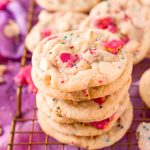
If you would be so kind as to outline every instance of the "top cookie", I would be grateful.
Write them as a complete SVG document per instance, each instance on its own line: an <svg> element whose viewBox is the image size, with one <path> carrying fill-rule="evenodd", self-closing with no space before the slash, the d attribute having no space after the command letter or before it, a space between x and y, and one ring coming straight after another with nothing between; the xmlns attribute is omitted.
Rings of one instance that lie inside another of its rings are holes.
<svg viewBox="0 0 150 150"><path fill-rule="evenodd" d="M44 40L40 43L35 51L34 50L32 61L33 67L38 64L40 69L44 72L49 75L49 78L52 89L53 88L68 92L77 91L91 87L109 84L117 79L123 72L126 66L127 62L127 55L123 47L124 43L123 41L113 34L107 31L103 30L94 29L90 29L85 32L79 31L75 31L63 33L58 35L54 37L49 37Z"/></svg>
<svg viewBox="0 0 150 150"><path fill-rule="evenodd" d="M42 7L45 9L49 10L50 11L61 11L59 10L63 11L61 10L66 11L72 11L83 12L87 12L96 4L101 0L37 0L37 3Z"/></svg>
<svg viewBox="0 0 150 150"><path fill-rule="evenodd" d="M39 15L39 21L31 30L29 34L28 34L25 42L28 49L32 52L34 52L33 51L40 41L41 40L44 38L53 34L55 34L68 31L79 29L78 28L82 20L84 20L87 16L86 14L75 12L62 12L50 13L46 11L42 11Z"/></svg>
<svg viewBox="0 0 150 150"><path fill-rule="evenodd" d="M90 27L95 28L101 29L108 30L111 32L119 34L120 38L126 43L126 45L125 49L130 52L133 56L133 61L135 65L145 58L147 52L150 48L149 40L150 38L150 29L149 31L150 25L150 18L149 20L150 9L143 4L141 3L137 0L114 0L109 0L100 3L97 5L91 10L90 17L84 21L81 25L80 30L84 30Z"/></svg>

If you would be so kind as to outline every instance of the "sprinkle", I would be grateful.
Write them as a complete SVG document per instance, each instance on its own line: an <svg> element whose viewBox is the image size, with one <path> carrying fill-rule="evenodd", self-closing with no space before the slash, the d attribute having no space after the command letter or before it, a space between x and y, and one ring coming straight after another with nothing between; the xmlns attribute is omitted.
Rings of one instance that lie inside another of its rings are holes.
<svg viewBox="0 0 150 150"><path fill-rule="evenodd" d="M64 82L64 80L60 82L63 84Z"/></svg>
<svg viewBox="0 0 150 150"><path fill-rule="evenodd" d="M49 52L49 54L52 54L52 52Z"/></svg>
<svg viewBox="0 0 150 150"><path fill-rule="evenodd" d="M61 44L65 44L63 41Z"/></svg>
<svg viewBox="0 0 150 150"><path fill-rule="evenodd" d="M99 107L102 108L101 104Z"/></svg>
<svg viewBox="0 0 150 150"><path fill-rule="evenodd" d="M100 80L97 82L101 83L104 81Z"/></svg>
<svg viewBox="0 0 150 150"><path fill-rule="evenodd" d="M67 39L67 36L64 36L64 39Z"/></svg>
<svg viewBox="0 0 150 150"><path fill-rule="evenodd" d="M74 47L75 46L70 46L70 49L73 49Z"/></svg>
<svg viewBox="0 0 150 150"><path fill-rule="evenodd" d="M73 33L69 34L72 36L73 36Z"/></svg>
<svg viewBox="0 0 150 150"><path fill-rule="evenodd" d="M148 137L148 140L150 140L150 137Z"/></svg>

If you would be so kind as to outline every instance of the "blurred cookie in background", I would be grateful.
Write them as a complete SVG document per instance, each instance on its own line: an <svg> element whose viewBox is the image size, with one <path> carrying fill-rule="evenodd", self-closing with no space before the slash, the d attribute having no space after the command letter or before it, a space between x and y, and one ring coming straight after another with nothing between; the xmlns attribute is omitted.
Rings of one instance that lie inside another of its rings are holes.
<svg viewBox="0 0 150 150"><path fill-rule="evenodd" d="M137 0L133 1L127 0L118 1L120 0L112 1L114 0L107 0L109 1L104 1L100 3L93 8L90 13L89 18L85 19L81 25L79 30L85 30L90 27L93 28L108 30L113 33L118 34L119 34L120 38L126 43L126 50L130 52L132 54L133 58L133 63L136 64L143 60L146 56L148 51L150 48L149 40L150 38L150 29L149 31L150 25L150 20L149 13L150 15L150 10L147 6L143 5Z"/></svg>
<svg viewBox="0 0 150 150"><path fill-rule="evenodd" d="M149 109L150 107L150 69L148 69L148 70L144 72L140 80L139 87L139 89L140 95L143 101Z"/></svg>
<svg viewBox="0 0 150 150"><path fill-rule="evenodd" d="M59 33L72 30L77 30L79 26L83 19L84 20L87 16L87 15L83 13L73 12L62 12L50 13L46 11L41 11L41 13L39 15L39 22L33 27L28 35L27 34L26 40L25 42L27 47L29 51L33 52L34 49L39 43L42 39L48 36Z"/></svg>

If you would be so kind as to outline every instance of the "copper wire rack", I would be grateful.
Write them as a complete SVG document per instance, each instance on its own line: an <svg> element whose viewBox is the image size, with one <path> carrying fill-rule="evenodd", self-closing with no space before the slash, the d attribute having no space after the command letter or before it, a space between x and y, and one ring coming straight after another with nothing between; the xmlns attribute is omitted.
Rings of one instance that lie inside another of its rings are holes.
<svg viewBox="0 0 150 150"><path fill-rule="evenodd" d="M35 123L37 123L36 112L37 111L36 104L35 105L32 112L32 117L28 118L29 117L26 118L22 117L22 109L21 105L24 100L22 97L22 91L24 87L18 85L16 92L17 97L16 101L16 105L17 109L16 114L12 122L10 136L8 144L8 150L15 150L17 147L22 146L26 147L27 150L31 150L35 149L38 150L38 146L40 146L40 149L46 150L55 149L53 150L60 149L64 150L67 149L72 148L72 146L65 145L59 142L52 139L52 138L45 134L39 129L40 130L35 130ZM150 112L143 103L138 93L138 84L137 82L133 82L130 89L130 95L134 108L134 117L132 125L130 129L124 138L114 145L108 148L105 148L105 150L137 150L138 146L136 138L136 129L139 123L145 121L145 122L149 121L150 123ZM28 33L32 25L32 24L34 13L35 0L30 0L29 12L27 25L28 27ZM141 73L145 70L150 67L150 62L148 59L148 62L144 62L138 65L137 69L134 70L133 77L134 75L135 74L139 74L138 78L140 77ZM25 123L30 121L31 122L30 127L31 127L30 131L20 130L16 129L17 124L21 122L21 123ZM16 135L20 135L22 134L26 134L28 138L28 142L15 142L15 137ZM25 66L27 63L28 56L26 47L25 49L24 47L24 52L21 61L21 67ZM40 135L41 133L44 137L44 141L33 141L33 137L36 136ZM80 148L76 147L74 147L74 149L78 149L80 150Z"/></svg>

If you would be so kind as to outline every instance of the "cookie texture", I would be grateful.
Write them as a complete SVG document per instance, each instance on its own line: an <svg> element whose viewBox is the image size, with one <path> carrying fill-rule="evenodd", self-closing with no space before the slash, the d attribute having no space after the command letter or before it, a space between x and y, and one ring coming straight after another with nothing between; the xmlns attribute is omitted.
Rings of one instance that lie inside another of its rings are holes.
<svg viewBox="0 0 150 150"><path fill-rule="evenodd" d="M150 69L148 69L148 70L144 72L140 80L139 87L139 92L141 97L143 101L149 109L150 107Z"/></svg>
<svg viewBox="0 0 150 150"><path fill-rule="evenodd" d="M38 67L33 67L32 70L32 76L34 83L40 91L45 93L47 95L54 98L59 99L70 100L77 101L90 100L95 98L102 97L113 94L114 93L125 84L129 79L132 72L133 65L132 64L132 59L130 55L128 55L128 61L124 71L118 79L117 79L113 82L109 84L101 86L88 88L80 91L70 92L65 92L57 89L51 88L50 81L49 83L50 79L49 76L44 74L43 70L42 72Z"/></svg>
<svg viewBox="0 0 150 150"><path fill-rule="evenodd" d="M133 63L136 64L143 60L145 57L150 48L149 40L150 36L150 30L149 32L150 24L150 18L149 16L150 10L147 6L143 4L138 0L130 1L132 0L121 0L123 1L115 0L117 1L111 0L107 0L109 1L104 1L95 6L91 11L90 14L89 18L85 19L85 21L81 24L80 29L81 30L85 30L88 28L96 28L105 30L109 30L111 32L118 34L122 40L126 43L126 45L125 49L131 53L133 57Z"/></svg>
<svg viewBox="0 0 150 150"><path fill-rule="evenodd" d="M37 0L37 3L42 7L45 9L49 10L50 11L71 11L84 12L88 12L93 6L97 4L100 0L75 0L76 1L70 0L62 0L64 1L60 0Z"/></svg>
<svg viewBox="0 0 150 150"><path fill-rule="evenodd" d="M74 102L70 101L60 100L54 99L50 97L45 97L40 93L38 93L36 97L39 108L45 109L46 111L45 107L48 107L52 114L54 113L55 115L65 117L63 118L73 119L79 122L85 122L100 121L106 119L110 117L117 111L120 106L120 103L124 98L129 88L130 84L130 81L129 83L115 93L111 95L104 98L100 98L89 101Z"/></svg>
<svg viewBox="0 0 150 150"><path fill-rule="evenodd" d="M128 59L127 55L124 49L122 40L121 40L116 36L108 31L95 29L90 29L85 32L79 31L74 31L60 34L55 37L51 37L47 38L41 42L39 44L37 48L33 54L32 61L32 65L36 67L38 66L45 74L49 75L51 87L67 92L79 91L91 87L105 85L111 83L121 76L126 66ZM75 84L79 82L80 80L80 84Z"/></svg>
<svg viewBox="0 0 150 150"><path fill-rule="evenodd" d="M90 122L86 123L78 122L68 124L66 123L61 123L56 121L52 119L52 116L50 112L48 116L44 111L45 109L39 108L38 111L43 117L50 125L51 123L51 127L60 132L64 134L67 134L79 136L95 136L103 134L105 132L109 131L113 126L116 122L122 115L125 111L126 109L129 105L129 95L126 95L122 101L120 103L118 110L110 117L104 120L100 121L98 121L99 125L97 128L95 126L91 126L94 125Z"/></svg>
<svg viewBox="0 0 150 150"><path fill-rule="evenodd" d="M87 15L82 13L76 12L60 12L50 13L46 11L43 10L39 15L39 20L37 24L33 27L28 35L27 35L25 43L29 51L33 52L35 48L42 39L46 37L51 35L56 34L63 32L74 30L77 30L80 24L87 16Z"/></svg>
<svg viewBox="0 0 150 150"><path fill-rule="evenodd" d="M107 147L113 144L122 138L125 134L129 128L131 124L133 117L133 109L131 103L125 112L125 114L120 118L119 122L116 122L112 129L105 133L99 136L90 137L86 137L70 135L63 134L60 132L52 128L51 127L49 123L40 115L38 115L38 119L42 129L43 129L44 133L45 132L49 135L53 137L63 143L68 143L71 145L75 145L88 149L97 149Z"/></svg>
<svg viewBox="0 0 150 150"><path fill-rule="evenodd" d="M140 123L138 127L136 132L138 140L138 145L140 150L150 150L150 123L143 122L141 123Z"/></svg>

